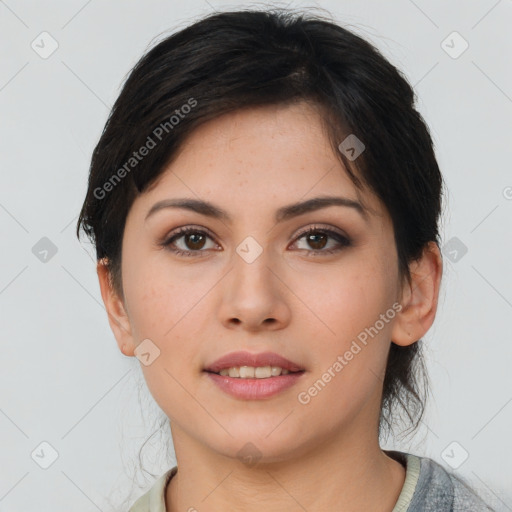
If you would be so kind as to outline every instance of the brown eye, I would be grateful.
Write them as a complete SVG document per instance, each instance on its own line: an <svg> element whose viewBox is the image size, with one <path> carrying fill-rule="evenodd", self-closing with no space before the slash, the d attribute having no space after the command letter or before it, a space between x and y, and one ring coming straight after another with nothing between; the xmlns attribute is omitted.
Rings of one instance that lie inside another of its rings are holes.
<svg viewBox="0 0 512 512"><path fill-rule="evenodd" d="M180 255L193 256L199 256L208 249L214 248L215 244L209 247L205 247L208 239L212 240L211 236L207 233L196 228L181 228L178 232L173 234L165 241L161 245L173 252Z"/></svg>
<svg viewBox="0 0 512 512"><path fill-rule="evenodd" d="M307 245L304 249L314 254L329 254L340 251L345 247L349 247L352 243L350 239L337 232L327 229L322 229L315 227L308 229L298 236L297 241L304 239ZM336 242L328 248L330 238ZM300 246L299 249L303 249Z"/></svg>
<svg viewBox="0 0 512 512"><path fill-rule="evenodd" d="M310 234L306 235L306 239L309 245L315 250L319 250L324 248L327 243L328 235L327 235L323 233L318 233L320 234Z"/></svg>
<svg viewBox="0 0 512 512"><path fill-rule="evenodd" d="M197 250L202 248L204 246L205 238L202 234L194 233L190 233L192 234L187 234L182 237L185 241L185 245L189 248L193 250ZM187 242L188 239L188 244Z"/></svg>

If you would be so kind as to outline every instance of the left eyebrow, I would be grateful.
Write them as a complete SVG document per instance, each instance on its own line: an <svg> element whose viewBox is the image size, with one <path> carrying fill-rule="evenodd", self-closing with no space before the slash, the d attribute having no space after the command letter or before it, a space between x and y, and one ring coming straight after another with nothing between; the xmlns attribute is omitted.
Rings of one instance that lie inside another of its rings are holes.
<svg viewBox="0 0 512 512"><path fill-rule="evenodd" d="M295 203L279 208L275 214L275 222L282 222L306 213L333 206L342 206L354 209L368 222L370 209L358 201L350 198L334 196L321 196L304 201ZM191 198L178 198L174 199L165 199L154 204L147 213L145 220L158 211L168 208L172 208L185 209L203 215L232 223L232 218L228 212L217 206L209 202Z"/></svg>

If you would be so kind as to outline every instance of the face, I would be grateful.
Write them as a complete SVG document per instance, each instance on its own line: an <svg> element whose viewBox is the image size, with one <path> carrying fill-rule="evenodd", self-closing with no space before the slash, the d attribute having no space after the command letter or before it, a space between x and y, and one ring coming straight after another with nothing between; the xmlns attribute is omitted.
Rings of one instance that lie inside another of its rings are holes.
<svg viewBox="0 0 512 512"><path fill-rule="evenodd" d="M263 460L282 460L312 450L334 437L368 439L376 435L382 384L400 290L397 257L391 220L383 205L368 191L360 191L352 184L338 157L333 153L316 111L305 103L291 106L247 109L228 114L202 125L190 135L178 156L154 186L136 199L127 217L122 250L122 270L125 307L134 349L145 339L152 363L141 367L151 393L171 421L174 434L212 452L235 458L245 443L253 443ZM270 396L243 399L224 391L204 369L218 358L235 351L273 352L297 364L304 371L290 379L291 385ZM344 198L360 204L362 208L337 204L301 212L296 209L276 220L276 213L286 206L319 197ZM227 214L222 218L185 208L162 206L162 201L190 199L208 202Z"/></svg>

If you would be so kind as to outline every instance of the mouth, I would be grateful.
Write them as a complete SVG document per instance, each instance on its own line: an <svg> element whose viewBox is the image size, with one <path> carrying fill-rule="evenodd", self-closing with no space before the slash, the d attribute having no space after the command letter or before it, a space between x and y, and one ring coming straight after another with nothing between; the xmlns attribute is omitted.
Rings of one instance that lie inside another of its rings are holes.
<svg viewBox="0 0 512 512"><path fill-rule="evenodd" d="M269 399L294 386L301 380L301 375L305 374L306 369L295 363L277 354L270 352L255 354L243 351L228 354L208 365L203 371L215 386L223 392L239 400L256 400Z"/></svg>
<svg viewBox="0 0 512 512"><path fill-rule="evenodd" d="M291 374L302 373L306 370L289 371L288 369L277 366L261 366L257 367L245 366L235 366L221 369L220 371L216 371L204 370L207 372L222 376L227 376L232 378L245 379L266 379Z"/></svg>
<svg viewBox="0 0 512 512"><path fill-rule="evenodd" d="M205 366L204 371L234 378L253 378L262 379L276 377L293 373L305 372L305 369L298 364L278 354L271 352L264 352L255 354L245 351L239 351L230 353Z"/></svg>

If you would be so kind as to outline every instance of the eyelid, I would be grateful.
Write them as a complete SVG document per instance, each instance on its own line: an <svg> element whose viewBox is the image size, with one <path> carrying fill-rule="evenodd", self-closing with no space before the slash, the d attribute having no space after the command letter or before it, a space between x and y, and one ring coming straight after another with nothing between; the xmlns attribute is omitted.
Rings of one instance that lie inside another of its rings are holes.
<svg viewBox="0 0 512 512"><path fill-rule="evenodd" d="M348 239L350 238L347 234L338 228L326 225L317 224L313 224L308 226L300 230L295 234L293 238L296 239L309 232L316 230L320 231L324 231L328 233L334 233L340 236L344 237Z"/></svg>
<svg viewBox="0 0 512 512"><path fill-rule="evenodd" d="M323 226L318 224L314 224L300 230L297 234L294 235L294 240L291 245L298 244L302 238L306 235L317 232L327 235L327 237L336 241L336 245L334 248L324 249L313 249L305 250L307 254L312 256L316 255L325 256L341 252L343 250L350 247L354 244L353 238L343 231L330 226Z"/></svg>
<svg viewBox="0 0 512 512"><path fill-rule="evenodd" d="M338 247L334 249L316 249L305 250L309 253L322 254L328 254L339 251L343 248L347 247L353 244L352 238L347 234L338 228L328 225L323 225L314 223L302 228L293 235L292 245L298 243L303 236L316 231L323 232L329 237L337 240ZM209 229L203 226L195 225L185 225L171 231L171 233L166 235L158 243L158 245L167 248L177 254L189 254L200 255L200 253L207 252L211 250L183 250L175 248L171 248L173 241L182 237L191 232L199 232L206 235L218 246L216 238Z"/></svg>
<svg viewBox="0 0 512 512"><path fill-rule="evenodd" d="M318 229L319 230L331 231L336 233L347 238L350 238L348 234L338 228L331 226L314 223L300 229L293 235L293 239L294 239L312 230ZM178 234L196 229L198 231L203 231L215 241L216 236L207 228L203 226L195 225L192 224L179 227L173 230L169 233L163 236L161 240L163 242L169 239Z"/></svg>
<svg viewBox="0 0 512 512"><path fill-rule="evenodd" d="M220 245L216 242L216 238L209 229L202 226L194 225L184 225L173 230L157 241L157 246L165 248L177 254L186 253L193 253L198 254L208 251L202 250L198 250L194 251L190 250L187 251L175 248L172 248L172 244L177 240L185 236L190 233L202 233L212 240L215 245Z"/></svg>
<svg viewBox="0 0 512 512"><path fill-rule="evenodd" d="M215 235L207 228L203 226L196 225L190 224L192 225L186 225L178 227L168 232L160 239L158 243L164 244L168 242L173 238L182 235L186 234L192 231L203 232L209 236L212 240L216 239Z"/></svg>

